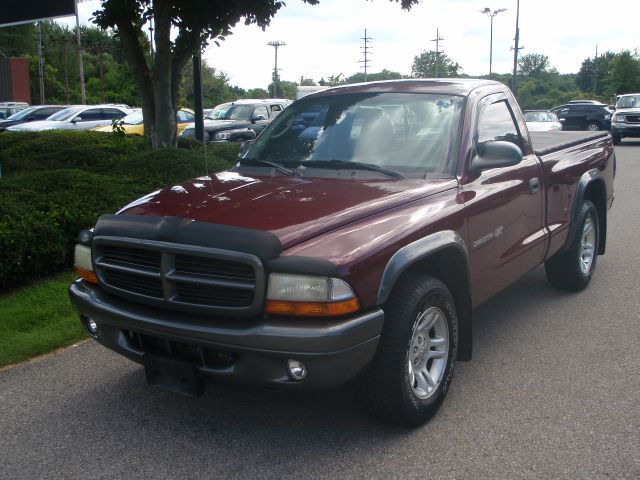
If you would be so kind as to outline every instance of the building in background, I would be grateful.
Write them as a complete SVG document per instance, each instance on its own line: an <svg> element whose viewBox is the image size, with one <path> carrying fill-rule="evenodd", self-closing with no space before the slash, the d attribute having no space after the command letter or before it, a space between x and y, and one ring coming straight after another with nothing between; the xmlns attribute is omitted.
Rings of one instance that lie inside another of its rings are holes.
<svg viewBox="0 0 640 480"><path fill-rule="evenodd" d="M31 97L28 60L21 58L9 58L0 56L0 101L7 101L24 102L31 104Z"/></svg>

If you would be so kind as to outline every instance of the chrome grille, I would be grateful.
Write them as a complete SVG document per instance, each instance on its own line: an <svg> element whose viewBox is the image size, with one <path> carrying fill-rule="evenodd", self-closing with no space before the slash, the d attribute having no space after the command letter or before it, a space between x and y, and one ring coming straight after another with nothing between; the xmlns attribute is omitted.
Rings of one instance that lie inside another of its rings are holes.
<svg viewBox="0 0 640 480"><path fill-rule="evenodd" d="M640 115L626 115L626 121L629 123L640 123Z"/></svg>
<svg viewBox="0 0 640 480"><path fill-rule="evenodd" d="M261 261L253 255L219 249L147 240L99 236L94 238L93 253L96 274L102 287L111 293L128 299L156 306L201 313L215 313L239 316L249 316L259 312L264 295L265 277Z"/></svg>

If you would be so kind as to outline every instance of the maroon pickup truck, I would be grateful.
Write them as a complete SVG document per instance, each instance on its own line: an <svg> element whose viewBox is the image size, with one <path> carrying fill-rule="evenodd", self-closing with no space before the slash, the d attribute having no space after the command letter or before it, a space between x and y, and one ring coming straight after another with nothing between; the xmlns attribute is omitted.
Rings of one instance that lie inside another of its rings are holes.
<svg viewBox="0 0 640 480"><path fill-rule="evenodd" d="M608 210L612 206L615 159L611 136L605 132L561 132L529 134L520 110L508 88L498 82L475 80L407 80L344 86L309 95L289 106L243 153L235 168L156 191L128 205L117 214L102 216L93 229L81 232L76 250L76 268L81 277L70 286L70 296L89 335L105 346L145 366L148 382L185 394L201 394L207 378L235 384L294 389L327 389L355 379L364 405L378 418L404 425L419 425L435 413L449 389L456 361L472 358L472 309L542 263L552 286L575 291L586 288L594 272L597 256L605 252Z"/></svg>

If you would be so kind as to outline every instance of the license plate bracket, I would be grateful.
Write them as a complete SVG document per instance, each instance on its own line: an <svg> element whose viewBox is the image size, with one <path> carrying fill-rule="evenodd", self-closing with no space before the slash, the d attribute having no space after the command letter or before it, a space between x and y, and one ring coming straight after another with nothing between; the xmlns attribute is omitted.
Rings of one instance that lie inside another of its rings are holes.
<svg viewBox="0 0 640 480"><path fill-rule="evenodd" d="M205 387L203 379L198 373L195 365L190 362L168 358L156 355L145 353L143 359L144 366L148 384L157 386L164 389L185 395L192 396L198 396L203 394Z"/></svg>

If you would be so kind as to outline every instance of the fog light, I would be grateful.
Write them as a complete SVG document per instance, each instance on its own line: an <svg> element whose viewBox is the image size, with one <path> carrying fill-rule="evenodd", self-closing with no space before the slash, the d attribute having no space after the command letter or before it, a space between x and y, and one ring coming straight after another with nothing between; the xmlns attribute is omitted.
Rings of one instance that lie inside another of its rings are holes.
<svg viewBox="0 0 640 480"><path fill-rule="evenodd" d="M293 359L289 359L287 363L288 370L291 377L295 380L301 380L305 378L307 373L307 370L304 364L298 361Z"/></svg>
<svg viewBox="0 0 640 480"><path fill-rule="evenodd" d="M85 316L81 316L81 321L85 329L89 335L90 336L94 339L98 337L98 326L94 319Z"/></svg>

